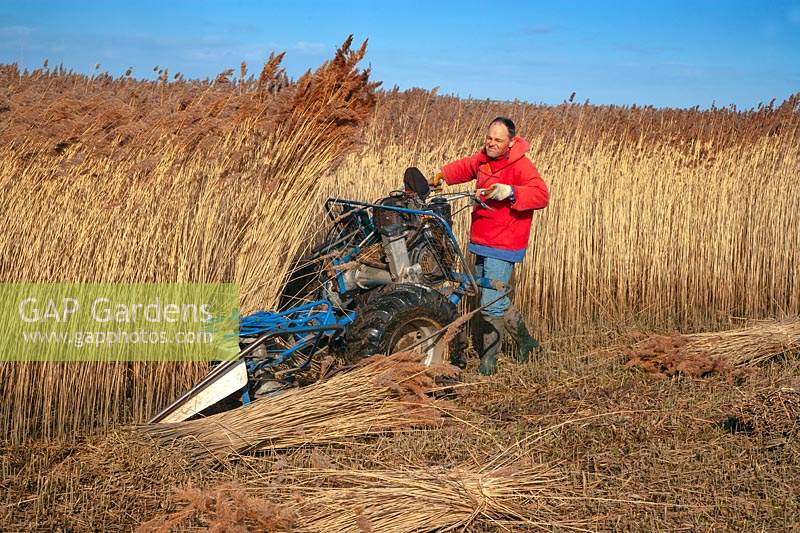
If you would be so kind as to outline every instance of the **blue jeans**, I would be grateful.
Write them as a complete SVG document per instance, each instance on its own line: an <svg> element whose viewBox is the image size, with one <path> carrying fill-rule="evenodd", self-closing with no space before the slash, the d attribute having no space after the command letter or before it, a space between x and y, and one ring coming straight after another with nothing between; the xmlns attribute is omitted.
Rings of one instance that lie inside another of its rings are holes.
<svg viewBox="0 0 800 533"><path fill-rule="evenodd" d="M476 255L475 273L477 277L486 277L507 284L510 280L514 265L515 263L503 260ZM509 296L500 297L505 291L500 291L493 289L485 288L481 288L480 306L487 306L481 310L481 314L487 317L493 317L498 318L503 317L505 313L511 304Z"/></svg>

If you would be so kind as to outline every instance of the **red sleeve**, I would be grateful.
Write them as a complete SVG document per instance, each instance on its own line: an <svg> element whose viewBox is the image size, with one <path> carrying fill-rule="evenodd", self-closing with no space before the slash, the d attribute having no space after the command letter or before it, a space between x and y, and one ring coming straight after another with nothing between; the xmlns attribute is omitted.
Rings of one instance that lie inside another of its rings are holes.
<svg viewBox="0 0 800 533"><path fill-rule="evenodd" d="M540 209L547 207L549 200L549 192L547 186L541 177L537 169L531 161L525 158L522 163L520 183L514 186L515 201L510 207L515 210L522 211Z"/></svg>
<svg viewBox="0 0 800 533"><path fill-rule="evenodd" d="M451 185L468 182L476 178L478 167L477 161L479 153L448 164L442 167L441 171L447 184Z"/></svg>

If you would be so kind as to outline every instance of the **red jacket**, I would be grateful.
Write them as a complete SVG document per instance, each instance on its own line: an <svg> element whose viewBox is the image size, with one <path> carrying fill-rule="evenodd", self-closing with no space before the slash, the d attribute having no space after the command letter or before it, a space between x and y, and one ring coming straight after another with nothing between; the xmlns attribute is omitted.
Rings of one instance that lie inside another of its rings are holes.
<svg viewBox="0 0 800 533"><path fill-rule="evenodd" d="M473 209L470 241L474 244L507 250L519 250L527 248L530 232L533 210L545 208L548 204L549 196L548 190L537 169L525 155L531 145L527 141L519 137L514 137L514 143L506 156L491 161L483 150L473 155L446 165L441 169L445 180L450 185L467 182L476 179L476 188L487 188L496 183L505 183L513 186L515 202L505 201L485 200L486 204L495 210L488 210L476 204Z"/></svg>

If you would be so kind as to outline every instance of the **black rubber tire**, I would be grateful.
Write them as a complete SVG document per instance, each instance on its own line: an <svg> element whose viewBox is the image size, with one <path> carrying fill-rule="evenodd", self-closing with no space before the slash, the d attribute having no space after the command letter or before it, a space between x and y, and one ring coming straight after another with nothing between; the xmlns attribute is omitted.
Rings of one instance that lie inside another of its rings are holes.
<svg viewBox="0 0 800 533"><path fill-rule="evenodd" d="M388 355L398 349L398 342L405 333L404 328L412 332L420 322L427 324L427 330L433 332L453 322L457 317L457 308L434 288L410 284L398 284L392 289L377 295L357 310L356 320L347 329L345 333L346 358L352 362L369 355L378 354ZM447 347L447 351L450 361L458 361L462 359L465 346L462 335L456 335Z"/></svg>

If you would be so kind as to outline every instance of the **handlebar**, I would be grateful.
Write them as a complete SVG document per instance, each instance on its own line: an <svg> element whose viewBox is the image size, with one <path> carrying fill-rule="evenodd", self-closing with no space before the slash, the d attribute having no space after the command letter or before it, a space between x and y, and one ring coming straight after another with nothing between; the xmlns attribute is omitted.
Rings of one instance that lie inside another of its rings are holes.
<svg viewBox="0 0 800 533"><path fill-rule="evenodd" d="M458 200L464 198L468 198L482 207L491 211L495 211L495 209L489 206L482 200L481 201L480 195L473 192L465 191L463 192L451 193L447 193L437 194L429 197L429 201L433 198L443 198L449 202Z"/></svg>

